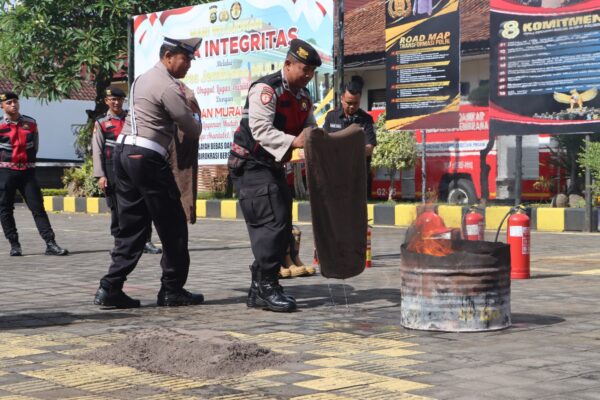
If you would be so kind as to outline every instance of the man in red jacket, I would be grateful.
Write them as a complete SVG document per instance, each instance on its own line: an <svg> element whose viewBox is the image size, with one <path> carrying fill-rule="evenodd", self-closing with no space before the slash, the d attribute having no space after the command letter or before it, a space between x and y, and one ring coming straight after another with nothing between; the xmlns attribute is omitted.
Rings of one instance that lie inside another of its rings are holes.
<svg viewBox="0 0 600 400"><path fill-rule="evenodd" d="M46 243L45 255L67 255L69 251L57 245L53 231L43 204L43 198L35 176L35 163L39 140L37 123L33 118L20 114L20 107L18 95L13 92L0 93L0 105L4 114L0 122L0 220L5 237L9 240L11 247L10 256L21 256L22 252L14 217L14 202L17 189L25 201L33 216L37 228L41 236Z"/></svg>

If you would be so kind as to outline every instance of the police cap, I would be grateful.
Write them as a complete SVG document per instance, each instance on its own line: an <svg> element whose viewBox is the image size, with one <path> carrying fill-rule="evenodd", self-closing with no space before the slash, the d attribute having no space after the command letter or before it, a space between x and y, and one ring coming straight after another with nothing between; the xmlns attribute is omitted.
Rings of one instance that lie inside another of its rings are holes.
<svg viewBox="0 0 600 400"><path fill-rule="evenodd" d="M298 39L293 39L290 44L288 55L291 55L299 61L306 65L318 67L320 66L322 62L320 57L317 51L308 43L302 40Z"/></svg>
<svg viewBox="0 0 600 400"><path fill-rule="evenodd" d="M0 102L3 102L11 99L15 99L18 100L19 98L17 94L11 91L7 91L0 93Z"/></svg>
<svg viewBox="0 0 600 400"><path fill-rule="evenodd" d="M202 41L202 38L196 37L197 38L180 39L176 39L164 37L163 46L173 49L181 50L188 55L191 59L195 59L195 53L198 49Z"/></svg>
<svg viewBox="0 0 600 400"><path fill-rule="evenodd" d="M111 85L105 89L105 93L106 97L110 97L108 96L122 98L126 97L126 95L124 91L118 87L117 86L113 86Z"/></svg>

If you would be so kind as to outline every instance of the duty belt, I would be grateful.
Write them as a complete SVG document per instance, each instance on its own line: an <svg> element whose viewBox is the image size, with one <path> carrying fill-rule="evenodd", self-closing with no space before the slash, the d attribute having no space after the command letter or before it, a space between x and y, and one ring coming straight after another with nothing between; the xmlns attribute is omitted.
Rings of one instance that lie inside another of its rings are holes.
<svg viewBox="0 0 600 400"><path fill-rule="evenodd" d="M231 148L231 152L239 157L253 160L260 164L264 165L271 168L279 168L283 167L284 163L278 162L271 158L258 157L245 148L239 145L232 141Z"/></svg>
<svg viewBox="0 0 600 400"><path fill-rule="evenodd" d="M158 153L163 157L167 156L167 151L164 147L157 143L153 141L139 136L125 135L121 135L117 138L116 142L122 144L132 145L141 147L152 150Z"/></svg>
<svg viewBox="0 0 600 400"><path fill-rule="evenodd" d="M4 162L0 162L0 168L5 168L22 170L27 169L34 168L36 165L36 163L24 163Z"/></svg>

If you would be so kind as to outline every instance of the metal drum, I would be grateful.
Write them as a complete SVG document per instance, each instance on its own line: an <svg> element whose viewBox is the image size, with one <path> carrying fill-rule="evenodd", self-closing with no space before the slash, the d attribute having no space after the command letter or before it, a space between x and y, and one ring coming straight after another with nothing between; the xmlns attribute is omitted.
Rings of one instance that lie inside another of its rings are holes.
<svg viewBox="0 0 600 400"><path fill-rule="evenodd" d="M433 256L409 251L406 245L402 245L401 282L402 301L401 306L401 325L407 328L423 330L460 332L487 331L503 329L511 326L510 293L510 253L509 246L503 243L458 240L452 242L453 253L446 256Z"/></svg>

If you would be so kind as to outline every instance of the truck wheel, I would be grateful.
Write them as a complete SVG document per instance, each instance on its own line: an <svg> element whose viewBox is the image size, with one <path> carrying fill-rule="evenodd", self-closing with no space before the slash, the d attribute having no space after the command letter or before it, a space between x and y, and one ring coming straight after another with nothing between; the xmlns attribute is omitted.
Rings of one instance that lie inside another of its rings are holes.
<svg viewBox="0 0 600 400"><path fill-rule="evenodd" d="M457 180L451 181L448 187L448 195L447 202L450 204L473 204L477 202L477 198L474 186L472 182L467 179L462 178Z"/></svg>

